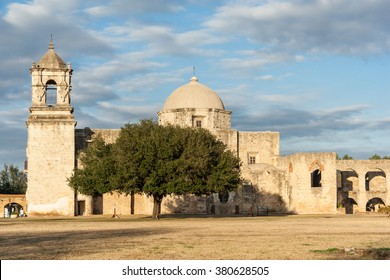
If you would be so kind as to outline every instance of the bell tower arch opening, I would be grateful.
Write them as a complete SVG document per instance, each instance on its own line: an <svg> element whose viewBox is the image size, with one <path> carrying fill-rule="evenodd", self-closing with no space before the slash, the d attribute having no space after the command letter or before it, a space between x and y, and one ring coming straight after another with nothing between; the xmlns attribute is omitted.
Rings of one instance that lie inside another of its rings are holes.
<svg viewBox="0 0 390 280"><path fill-rule="evenodd" d="M57 85L55 81L53 80L49 80L46 84L45 90L46 88L45 95L45 102L46 106L55 106L57 103Z"/></svg>

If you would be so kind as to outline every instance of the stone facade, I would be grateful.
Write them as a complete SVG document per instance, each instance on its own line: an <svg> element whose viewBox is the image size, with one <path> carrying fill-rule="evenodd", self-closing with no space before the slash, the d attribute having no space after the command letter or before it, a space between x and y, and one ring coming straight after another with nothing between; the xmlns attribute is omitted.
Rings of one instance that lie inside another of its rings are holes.
<svg viewBox="0 0 390 280"><path fill-rule="evenodd" d="M390 183L386 175L390 173L390 161L352 160L336 160L336 153L301 153L284 156L280 156L279 132L252 132L238 131L231 128L231 111L227 111L218 95L211 89L199 83L197 77L192 77L190 82L174 91L168 98L161 110L157 115L160 125L171 124L193 127L202 127L208 129L242 160L242 183L236 191L199 197L191 195L167 197L163 199L161 213L170 213L232 215L250 215L275 213L320 214L351 213L378 210L378 207L390 204ZM67 184L67 180L71 175L74 168L83 168L77 164L77 155L81 152L99 135L108 143L114 143L119 135L120 129L75 129L75 122L70 102L71 76L72 72L70 65L66 66L50 44L48 52L38 64L33 64L31 69L32 81L32 105L27 123L28 135L27 151L28 165L28 176L27 207L30 215L81 215L104 214L112 215L151 214L153 206L153 200L145 195L133 194L125 195L116 193L95 197L91 197L75 194ZM54 89L55 97L51 104L48 98L49 92Z"/></svg>

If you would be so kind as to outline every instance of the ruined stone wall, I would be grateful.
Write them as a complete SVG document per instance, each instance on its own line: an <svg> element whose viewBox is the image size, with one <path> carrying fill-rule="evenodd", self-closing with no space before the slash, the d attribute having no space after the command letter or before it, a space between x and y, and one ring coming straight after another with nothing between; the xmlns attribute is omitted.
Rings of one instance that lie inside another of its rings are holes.
<svg viewBox="0 0 390 280"><path fill-rule="evenodd" d="M336 153L299 153L280 158L279 167L283 170L285 170L288 178L290 194L289 195L290 209L298 214L329 213L336 213L337 195L336 164ZM321 186L312 187L312 172L319 169L321 176Z"/></svg>
<svg viewBox="0 0 390 280"><path fill-rule="evenodd" d="M366 210L367 204L370 200L377 198L381 199L385 205L390 205L390 181L388 177L390 174L390 160L339 160L335 162L337 170L340 177L338 181L338 193L339 199L338 204L344 206L344 199L352 199L357 206L357 211L362 212L368 211ZM351 181L353 182L351 189Z"/></svg>

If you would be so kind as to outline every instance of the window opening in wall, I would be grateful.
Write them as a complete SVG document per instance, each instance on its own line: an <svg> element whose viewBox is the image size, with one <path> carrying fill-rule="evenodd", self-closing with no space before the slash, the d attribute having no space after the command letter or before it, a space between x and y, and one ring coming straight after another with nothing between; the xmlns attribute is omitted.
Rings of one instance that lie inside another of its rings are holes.
<svg viewBox="0 0 390 280"><path fill-rule="evenodd" d="M55 82L56 81L51 80L47 82L46 87L46 95L45 93L46 99L46 104L47 106L51 106L56 105L57 99L57 86Z"/></svg>
<svg viewBox="0 0 390 280"><path fill-rule="evenodd" d="M249 156L249 164L256 164L256 157L254 156Z"/></svg>
<svg viewBox="0 0 390 280"><path fill-rule="evenodd" d="M219 194L219 198L220 202L224 204L228 202L229 196L229 192L227 191L223 191L225 192L220 192Z"/></svg>
<svg viewBox="0 0 390 280"><path fill-rule="evenodd" d="M314 170L311 174L311 186L312 188L321 187L321 171L318 169Z"/></svg>
<svg viewBox="0 0 390 280"><path fill-rule="evenodd" d="M194 127L201 128L202 126L203 117L193 116L192 121L193 128Z"/></svg>

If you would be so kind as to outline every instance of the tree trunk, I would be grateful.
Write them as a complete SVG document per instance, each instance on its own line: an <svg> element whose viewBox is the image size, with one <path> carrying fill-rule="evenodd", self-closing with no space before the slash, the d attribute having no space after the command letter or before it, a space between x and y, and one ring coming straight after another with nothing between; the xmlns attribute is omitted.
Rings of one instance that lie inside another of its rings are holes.
<svg viewBox="0 0 390 280"><path fill-rule="evenodd" d="M159 215L161 212L161 204L163 197L158 195L154 195L153 197L154 201L153 208L152 218L157 220L159 219Z"/></svg>

